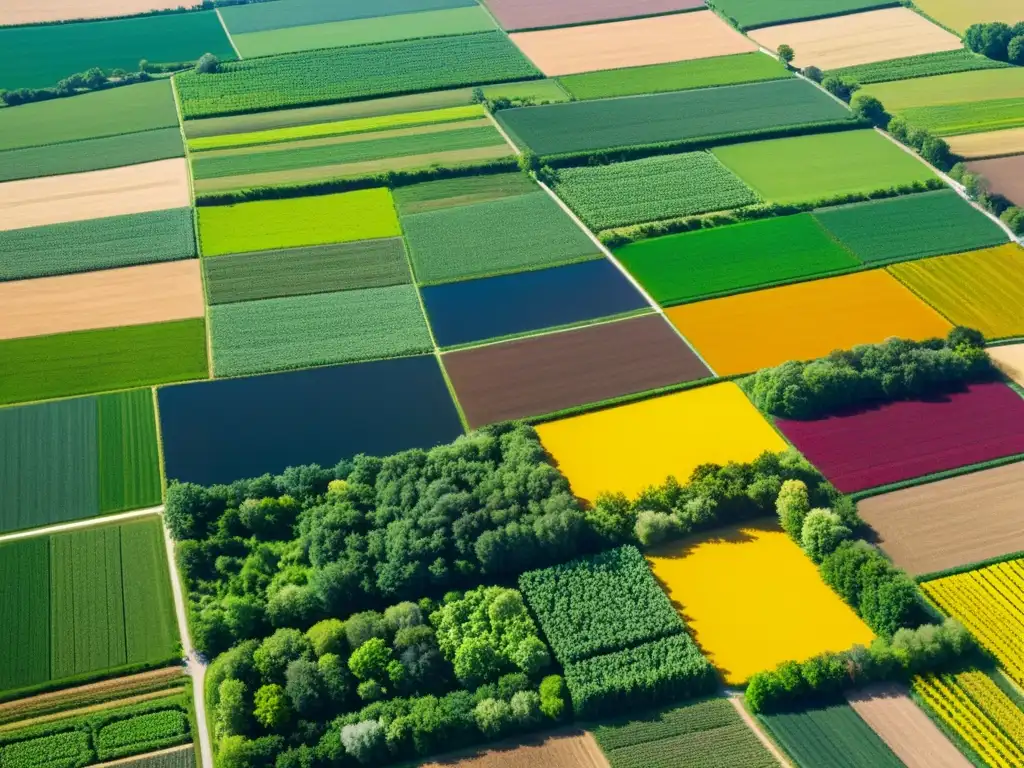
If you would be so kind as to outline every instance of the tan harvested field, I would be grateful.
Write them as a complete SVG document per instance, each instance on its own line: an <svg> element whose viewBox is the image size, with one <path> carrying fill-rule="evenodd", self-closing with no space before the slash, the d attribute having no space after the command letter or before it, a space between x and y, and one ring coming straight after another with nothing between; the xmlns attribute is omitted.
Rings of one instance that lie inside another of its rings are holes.
<svg viewBox="0 0 1024 768"><path fill-rule="evenodd" d="M1024 127L1003 130L949 137L946 140L953 152L967 159L979 159L1010 156L1024 153Z"/></svg>
<svg viewBox="0 0 1024 768"><path fill-rule="evenodd" d="M204 316L204 302L200 261L196 259L28 280L0 283L0 340L84 330L156 323Z"/></svg>
<svg viewBox="0 0 1024 768"><path fill-rule="evenodd" d="M896 565L916 576L969 564L1024 549L1024 463L1016 463L864 499L857 504L860 515L876 532L878 544Z"/></svg>
<svg viewBox="0 0 1024 768"><path fill-rule="evenodd" d="M1001 21L1011 25L1024 19L1024 5L1018 0L915 0L915 5L924 12L944 25L962 33L972 24Z"/></svg>
<svg viewBox="0 0 1024 768"><path fill-rule="evenodd" d="M990 356L1004 373L1019 385L1024 386L1024 343L992 347L987 350Z"/></svg>
<svg viewBox="0 0 1024 768"><path fill-rule="evenodd" d="M438 761L423 764L420 768L608 768L608 763L590 733L575 730L564 734L543 736L493 745L488 748L475 751L469 756L456 756Z"/></svg>
<svg viewBox="0 0 1024 768"><path fill-rule="evenodd" d="M665 63L754 51L757 46L710 11L698 11L677 15L512 34L511 39L546 75L551 76Z"/></svg>
<svg viewBox="0 0 1024 768"><path fill-rule="evenodd" d="M0 231L184 207L191 205L186 158L178 158L113 169L17 181L0 184Z"/></svg>
<svg viewBox="0 0 1024 768"><path fill-rule="evenodd" d="M971 764L957 749L922 710L910 699L904 686L893 684L873 686L846 694L851 706L857 713L879 736L908 768L971 768Z"/></svg>
<svg viewBox="0 0 1024 768"><path fill-rule="evenodd" d="M133 15L158 10L167 10L182 7L192 7L200 4L186 0L4 0L0 5L0 26L72 20L104 18Z"/></svg>
<svg viewBox="0 0 1024 768"><path fill-rule="evenodd" d="M960 39L907 8L893 8L811 21L774 26L750 31L750 36L764 47L774 51L782 44L789 44L795 52L793 65L799 67L812 65L825 70L941 51L955 50L963 47Z"/></svg>

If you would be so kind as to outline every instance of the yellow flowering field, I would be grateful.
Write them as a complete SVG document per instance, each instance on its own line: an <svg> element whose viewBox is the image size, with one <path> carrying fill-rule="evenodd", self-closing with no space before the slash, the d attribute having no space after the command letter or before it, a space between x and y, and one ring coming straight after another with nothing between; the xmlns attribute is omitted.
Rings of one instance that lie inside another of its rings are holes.
<svg viewBox="0 0 1024 768"><path fill-rule="evenodd" d="M734 383L721 383L539 425L537 431L544 446L569 480L575 495L591 502L603 491L620 492L632 497L648 486L661 483L672 474L684 483L699 464L750 461L764 451L783 451L788 447Z"/></svg>
<svg viewBox="0 0 1024 768"><path fill-rule="evenodd" d="M786 659L801 661L826 651L842 651L855 644L869 645L875 635L821 579L815 565L775 523L759 523L727 528L660 548L647 554L654 573L683 616L700 647L730 685L743 684L753 673L772 668Z"/></svg>

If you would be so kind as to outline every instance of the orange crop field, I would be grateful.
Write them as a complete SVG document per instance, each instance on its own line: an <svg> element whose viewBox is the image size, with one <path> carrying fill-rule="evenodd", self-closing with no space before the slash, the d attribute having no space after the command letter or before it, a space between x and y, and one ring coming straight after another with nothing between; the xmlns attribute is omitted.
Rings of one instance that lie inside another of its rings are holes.
<svg viewBox="0 0 1024 768"><path fill-rule="evenodd" d="M764 451L784 451L788 446L734 383L721 383L539 425L537 430L543 444L570 482L573 492L581 498L591 502L603 491L620 492L632 497L650 485L662 483L670 475L684 482L698 465L711 462L750 461Z"/></svg>
<svg viewBox="0 0 1024 768"><path fill-rule="evenodd" d="M952 325L884 270L873 270L844 276L791 285L670 308L665 311L670 320L694 346L719 376L751 372L787 361L812 359L859 344L880 342L894 336L918 340L946 336Z"/></svg>

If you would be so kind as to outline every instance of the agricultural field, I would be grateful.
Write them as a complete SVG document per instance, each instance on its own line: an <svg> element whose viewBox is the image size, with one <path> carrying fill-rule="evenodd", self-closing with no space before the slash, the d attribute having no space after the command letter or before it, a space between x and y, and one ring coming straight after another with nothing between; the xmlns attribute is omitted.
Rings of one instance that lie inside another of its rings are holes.
<svg viewBox="0 0 1024 768"><path fill-rule="evenodd" d="M658 156L608 165L567 168L558 170L554 189L590 229L594 231L676 217L742 207L759 202L758 196L708 152L693 152L684 154Z"/></svg>
<svg viewBox="0 0 1024 768"><path fill-rule="evenodd" d="M513 197L537 191L537 187L530 177L520 172L514 172L445 179L401 187L392 191L399 214L403 216L454 207L494 201L509 197Z"/></svg>
<svg viewBox="0 0 1024 768"><path fill-rule="evenodd" d="M815 211L814 216L834 238L851 251L865 264L876 265L985 248L1008 242L1008 237L1001 227L969 204L950 188L936 191L883 200L871 201Z"/></svg>
<svg viewBox="0 0 1024 768"><path fill-rule="evenodd" d="M980 0L970 3L963 3L958 0L915 0L915 4L919 9L945 26L963 34L971 24L999 21L1011 24L1024 20L1024 9L1014 0Z"/></svg>
<svg viewBox="0 0 1024 768"><path fill-rule="evenodd" d="M572 730L521 737L468 751L471 755L460 759L458 755L452 755L433 761L422 763L420 768L530 768L534 766L547 766L551 768L609 768L592 736L586 731Z"/></svg>
<svg viewBox="0 0 1024 768"><path fill-rule="evenodd" d="M511 34L511 39L527 57L549 77L623 68L646 66L756 51L756 45L723 21L711 11L698 11L682 14Z"/></svg>
<svg viewBox="0 0 1024 768"><path fill-rule="evenodd" d="M793 76L779 61L758 52L704 58L565 76L557 78L562 87L578 100L585 100L674 91L786 79Z"/></svg>
<svg viewBox="0 0 1024 768"><path fill-rule="evenodd" d="M1024 344L1010 344L990 347L987 351L994 362L1007 376L1019 385L1024 386Z"/></svg>
<svg viewBox="0 0 1024 768"><path fill-rule="evenodd" d="M372 5L352 4L326 4L312 0L280 0L279 4L268 6L261 4L229 6L222 9L222 15L228 28L233 36L257 32L363 19L394 16L411 13L474 6L476 0L381 0Z"/></svg>
<svg viewBox="0 0 1024 768"><path fill-rule="evenodd" d="M867 64L836 68L829 71L829 75L837 76L848 82L853 82L863 85L904 80L970 71L1003 68L1011 66L1005 62L996 61L966 49L960 49L898 58Z"/></svg>
<svg viewBox="0 0 1024 768"><path fill-rule="evenodd" d="M892 336L917 340L944 336L952 325L884 270L874 270L672 307L667 310L668 318L692 344L718 375L723 376L752 372L790 360L807 360L821 357L836 349L846 349L858 344L880 342Z"/></svg>
<svg viewBox="0 0 1024 768"><path fill-rule="evenodd" d="M842 600L822 581L814 564L774 522L721 529L649 551L647 557L655 574L686 621L699 646L717 668L728 685L741 685L753 674L788 660L803 660L826 651L842 651L857 643L868 645L873 638L872 632Z"/></svg>
<svg viewBox="0 0 1024 768"><path fill-rule="evenodd" d="M195 749L192 745L185 745L180 747L168 749L146 755L142 755L126 761L120 764L119 768L195 768L196 764Z"/></svg>
<svg viewBox="0 0 1024 768"><path fill-rule="evenodd" d="M1024 557L970 571L923 582L921 586L927 596L945 613L962 622L1018 685L1024 684L1024 620L1021 615L1021 596L1024 592Z"/></svg>
<svg viewBox="0 0 1024 768"><path fill-rule="evenodd" d="M438 346L447 347L511 336L544 329L570 325L651 309L645 299L609 260L598 260L502 276L425 287L422 291L422 301Z"/></svg>
<svg viewBox="0 0 1024 768"><path fill-rule="evenodd" d="M704 0L630 0L624 3L619 0L567 0L554 4L538 0L485 0L485 3L504 29L511 31L570 26L626 18L638 18L703 8Z"/></svg>
<svg viewBox="0 0 1024 768"><path fill-rule="evenodd" d="M659 304L664 306L858 269L860 263L852 254L831 238L820 224L808 213L755 221L639 241L616 249L615 256Z"/></svg>
<svg viewBox="0 0 1024 768"><path fill-rule="evenodd" d="M187 207L18 229L0 232L0 280L24 279L194 258L197 254L192 209Z"/></svg>
<svg viewBox="0 0 1024 768"><path fill-rule="evenodd" d="M848 704L841 703L798 712L761 716L761 720L773 736L801 768L826 765L837 768L903 768L904 764L886 745L864 720Z"/></svg>
<svg viewBox="0 0 1024 768"><path fill-rule="evenodd" d="M1024 202L1024 156L981 160L968 163L967 167L970 172L983 176L988 184L987 188L991 194L1002 195L1018 206Z"/></svg>
<svg viewBox="0 0 1024 768"><path fill-rule="evenodd" d="M848 110L809 83L794 78L784 80L670 93L502 110L496 119L518 144L542 156L566 154L731 135L744 135L804 125L847 122L853 119Z"/></svg>
<svg viewBox="0 0 1024 768"><path fill-rule="evenodd" d="M816 66L823 71L898 58L949 51L962 50L963 44L959 37L934 24L909 8L897 7L838 17L768 27L751 33L751 37L764 48L774 51L782 44L789 44L797 54L791 63L796 67Z"/></svg>
<svg viewBox="0 0 1024 768"><path fill-rule="evenodd" d="M712 5L725 16L734 20L739 28L746 30L789 22L839 16L877 8L891 7L898 4L889 0L712 0Z"/></svg>
<svg viewBox="0 0 1024 768"><path fill-rule="evenodd" d="M966 159L971 160L1024 154L1024 127L1001 130L996 130L978 133L960 135L947 137L947 141L953 153Z"/></svg>
<svg viewBox="0 0 1024 768"><path fill-rule="evenodd" d="M611 768L673 768L679 765L692 765L704 768L774 768L779 764L740 717L733 705L725 698L717 697L684 706L637 716L625 715L615 721L603 723L592 730L594 737L604 753Z"/></svg>
<svg viewBox="0 0 1024 768"><path fill-rule="evenodd" d="M909 124L916 128L926 129L936 136L943 137L989 131L1000 131L1024 125L1024 98L1010 98L904 109L900 114Z"/></svg>
<svg viewBox="0 0 1024 768"><path fill-rule="evenodd" d="M442 359L469 426L474 428L502 421L542 415L593 403L709 377L710 372L665 320L656 314L447 353Z"/></svg>
<svg viewBox="0 0 1024 768"><path fill-rule="evenodd" d="M866 194L891 187L930 183L938 178L936 174L925 164L873 130L864 130L801 136L717 147L711 151L717 159L767 202L784 204L816 201L849 194Z"/></svg>
<svg viewBox="0 0 1024 768"><path fill-rule="evenodd" d="M385 287L217 305L210 310L211 338L214 376L224 377L405 355L432 351L432 342L414 287L407 285Z"/></svg>
<svg viewBox="0 0 1024 768"><path fill-rule="evenodd" d="M536 428L542 442L579 498L592 502L603 492L621 492L633 498L648 486L661 483L670 475L686 481L694 468L702 464L750 461L763 452L785 450L785 444L734 383L721 383L541 424ZM688 440L678 440L680 429L686 429Z"/></svg>
<svg viewBox="0 0 1024 768"><path fill-rule="evenodd" d="M153 399L150 390L134 390L99 396L18 407L0 408L0 532L9 532L157 505L162 500Z"/></svg>
<svg viewBox="0 0 1024 768"><path fill-rule="evenodd" d="M807 456L840 491L851 493L1018 454L1024 452L1024 399L1000 381L971 385L968 389L939 399L924 401L898 401L877 407L810 421L776 419L777 426L796 447Z"/></svg>
<svg viewBox="0 0 1024 768"><path fill-rule="evenodd" d="M543 192L539 190L528 194L482 203L402 216L401 222L406 238L416 279L419 284L426 285L504 274L600 258L598 246Z"/></svg>
<svg viewBox="0 0 1024 768"><path fill-rule="evenodd" d="M386 187L313 197L255 201L230 206L202 207L198 209L200 240L203 257L229 254L303 247L397 236L401 234L390 192Z"/></svg>
<svg viewBox="0 0 1024 768"><path fill-rule="evenodd" d="M73 676L90 676L130 664L154 664L175 660L178 630L172 609L170 580L161 521L155 516L136 521L0 544L0 567L6 574L1 583L5 619L0 625L0 690L5 691Z"/></svg>
<svg viewBox="0 0 1024 768"><path fill-rule="evenodd" d="M425 448L452 441L463 432L458 415L435 356L430 355L159 388L158 393L166 477L203 484L226 482L309 463L331 466L340 459L360 453L386 455L414 447Z"/></svg>
<svg viewBox="0 0 1024 768"><path fill-rule="evenodd" d="M496 31L464 35L314 51L226 64L214 75L183 74L176 78L183 116L187 119L304 106L487 83L530 79L541 76L539 72L502 33Z"/></svg>
<svg viewBox="0 0 1024 768"><path fill-rule="evenodd" d="M53 2L43 5L32 2L23 2L19 0L0 10L0 25L20 25L76 19L107 18L115 16L140 14L160 10L168 10L181 7L181 0L91 0L87 4L73 0L68 2Z"/></svg>
<svg viewBox="0 0 1024 768"><path fill-rule="evenodd" d="M989 339L1024 336L1024 251L1015 243L998 247L892 265L887 270L952 322L980 330Z"/></svg>
<svg viewBox="0 0 1024 768"><path fill-rule="evenodd" d="M888 111L899 113L911 108L990 101L991 100L1024 98L1024 72L1015 67L956 73L896 82L874 84L863 87L863 92L879 98Z"/></svg>
<svg viewBox="0 0 1024 768"><path fill-rule="evenodd" d="M964 566L1024 549L1024 514L1018 502L1024 487L1024 463L1015 463L864 499L858 503L858 513L876 534L874 541L896 565L914 575L922 575Z"/></svg>

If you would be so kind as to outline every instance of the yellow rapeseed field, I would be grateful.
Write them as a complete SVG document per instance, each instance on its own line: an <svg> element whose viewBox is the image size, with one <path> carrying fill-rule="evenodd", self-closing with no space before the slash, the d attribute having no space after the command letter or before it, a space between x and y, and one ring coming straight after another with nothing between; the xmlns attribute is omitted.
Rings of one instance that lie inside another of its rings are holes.
<svg viewBox="0 0 1024 768"><path fill-rule="evenodd" d="M603 491L621 492L633 497L649 485L661 483L671 474L684 482L696 466L708 462L750 461L765 450L783 451L787 445L752 405L734 383L721 383L544 424L537 427L542 443L568 478L576 495L591 502Z"/></svg>
<svg viewBox="0 0 1024 768"><path fill-rule="evenodd" d="M842 651L855 644L870 644L874 634L821 579L815 565L777 525L765 523L718 530L713 534L672 544L648 554L650 566L680 611L699 645L730 686L744 683L753 673L771 668L785 660L804 660L825 651Z"/></svg>

